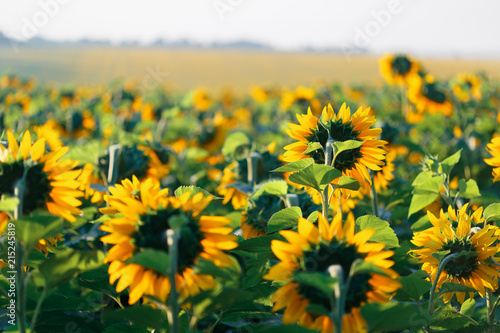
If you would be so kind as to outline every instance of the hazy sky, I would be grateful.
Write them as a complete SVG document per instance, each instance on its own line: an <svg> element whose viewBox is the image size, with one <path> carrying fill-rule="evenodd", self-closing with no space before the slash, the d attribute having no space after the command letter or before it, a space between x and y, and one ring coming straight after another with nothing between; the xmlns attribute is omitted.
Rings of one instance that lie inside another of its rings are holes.
<svg viewBox="0 0 500 333"><path fill-rule="evenodd" d="M309 46L318 48L339 47L364 47L376 53L396 51L409 52L415 55L448 55L500 58L500 1L489 0L334 0L140 0L0 0L0 31L9 36L21 39L37 36L55 40L106 39L115 42L137 40L146 43L162 38L168 41L187 39L204 43L219 41L225 42L244 39L269 44L279 49L292 50Z"/></svg>

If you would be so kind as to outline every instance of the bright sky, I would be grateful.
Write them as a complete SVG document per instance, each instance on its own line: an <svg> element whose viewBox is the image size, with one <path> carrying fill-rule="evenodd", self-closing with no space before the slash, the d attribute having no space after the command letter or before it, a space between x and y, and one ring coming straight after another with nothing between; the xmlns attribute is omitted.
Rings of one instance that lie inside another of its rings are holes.
<svg viewBox="0 0 500 333"><path fill-rule="evenodd" d="M500 19L500 2L489 0L352 0L348 1L306 0L107 0L1 0L0 5L0 31L9 36L19 39L36 36L54 40L68 40L73 41L84 38L104 40L115 42L138 40L145 44L160 38L170 41L188 39L203 43L248 40L268 44L280 49L293 50L308 46L319 48L359 46L376 53L391 52L407 52L414 55L500 58Z"/></svg>

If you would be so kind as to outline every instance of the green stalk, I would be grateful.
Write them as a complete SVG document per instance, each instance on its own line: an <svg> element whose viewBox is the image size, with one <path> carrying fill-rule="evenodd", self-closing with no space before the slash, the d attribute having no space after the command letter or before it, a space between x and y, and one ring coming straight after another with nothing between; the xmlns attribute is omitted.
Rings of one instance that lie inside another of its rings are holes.
<svg viewBox="0 0 500 333"><path fill-rule="evenodd" d="M331 309L335 330L335 332L342 332L342 319L344 314L345 302L345 297L347 293L348 285L344 285L343 276L343 270L342 266L338 265L333 265L328 268L329 275L333 278L337 278L338 282L335 287L334 291L335 297L335 305L334 309Z"/></svg>
<svg viewBox="0 0 500 333"><path fill-rule="evenodd" d="M437 270L435 279L431 288L429 298L429 303L428 314L432 314L434 310L434 295L437 287L437 283L441 274L442 271L448 262L452 260L454 258L459 256L459 253L455 253L447 256L443 259L442 260L439 265Z"/></svg>
<svg viewBox="0 0 500 333"><path fill-rule="evenodd" d="M492 290L488 288L484 288L486 289L486 300L488 312L488 324L492 326L488 329L488 333L495 333L495 326L493 326L495 322L495 314L496 306L498 306L498 299L494 304L493 301L493 297Z"/></svg>
<svg viewBox="0 0 500 333"><path fill-rule="evenodd" d="M374 185L374 172L372 171L370 171L370 176L372 184L371 187L371 198L372 212L377 218L378 216L378 195Z"/></svg>
<svg viewBox="0 0 500 333"><path fill-rule="evenodd" d="M259 153L253 152L247 157L247 175L248 181L254 188L256 184L257 183L258 167L259 162L262 158L262 157Z"/></svg>
<svg viewBox="0 0 500 333"><path fill-rule="evenodd" d="M326 144L325 155L325 165L331 166L332 161L335 154L333 144L334 140L330 139L329 138ZM322 211L323 215L327 220L328 218L329 206L328 187L330 186L326 186L322 194L323 207Z"/></svg>
<svg viewBox="0 0 500 333"><path fill-rule="evenodd" d="M167 312L169 323L170 328L170 332L175 333L180 333L179 326L179 320L178 322L179 314L178 293L176 287L175 279L178 267L178 244L179 236L172 229L168 229L166 233L167 235L167 241L169 252L170 261L169 274L169 278L171 286L170 294L169 298L171 303L169 308Z"/></svg>
<svg viewBox="0 0 500 333"><path fill-rule="evenodd" d="M40 309L44 299L45 299L47 291L47 286L45 285L43 289L42 293L38 301L33 314L31 322L31 326L30 324L32 330L36 328L36 325Z"/></svg>
<svg viewBox="0 0 500 333"><path fill-rule="evenodd" d="M24 264L24 254L23 247L20 241L16 241L15 265L16 271L16 283L19 289L17 292L17 305L19 314L18 327L20 333L26 333L26 290L24 281L25 279L25 273L23 268ZM14 217L16 222L22 217L23 199L25 187L25 178L28 168L24 167L24 177L16 182L14 190L14 196L20 201L14 212Z"/></svg>

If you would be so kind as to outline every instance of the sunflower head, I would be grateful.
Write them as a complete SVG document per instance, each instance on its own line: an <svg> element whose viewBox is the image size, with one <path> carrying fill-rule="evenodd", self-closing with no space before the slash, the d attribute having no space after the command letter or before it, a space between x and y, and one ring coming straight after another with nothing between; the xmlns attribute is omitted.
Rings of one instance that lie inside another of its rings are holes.
<svg viewBox="0 0 500 333"><path fill-rule="evenodd" d="M284 147L286 151L284 155L284 161L291 162L310 157L314 159L315 163L324 164L326 147L328 140L341 142L350 140L354 140L362 142L361 146L357 148L340 152L336 156L332 166L343 173L343 175L352 177L359 181L362 188L367 182L371 183L368 168L375 171L381 169L385 153L383 146L388 142L376 139L381 134L382 130L378 128L370 128L376 121L375 116L371 115L370 108L365 109L361 107L352 115L349 107L344 103L337 114L330 105L324 108L320 120L309 111L306 115L297 115L300 125L289 124L290 128L287 132L296 142ZM312 143L319 143L322 148L306 153L305 152Z"/></svg>
<svg viewBox="0 0 500 333"><path fill-rule="evenodd" d="M273 311L284 309L283 322L288 323L298 322L304 326L326 332L331 332L332 323L329 317L312 312L307 307L311 305L321 306L331 311L329 301L332 297L309 285L305 285L295 279L296 274L303 273L313 273L328 274L328 268L333 265L340 265L343 269L345 279L347 279L352 265L357 260L362 260L376 264L386 275L370 273L354 275L347 293L343 322L346 331L359 332L366 331L366 324L360 313L359 308L367 302L386 302L401 285L396 279L399 275L390 268L394 263L390 258L394 251L384 251L385 243L370 243L369 240L376 231L372 229L367 229L354 233L354 217L351 213L342 224L342 214L336 214L331 224L320 213L317 226L303 218L298 219L298 231L287 230L279 232L287 241L273 240L271 245L273 252L280 261L263 277L268 280L285 281L283 286L275 292L271 299L274 303Z"/></svg>
<svg viewBox="0 0 500 333"><path fill-rule="evenodd" d="M410 80L410 85L407 94L411 103L415 105L417 112L425 112L432 114L440 113L446 116L453 116L453 106L449 99L446 91L437 83L432 75L428 74L422 77L419 75L412 76Z"/></svg>
<svg viewBox="0 0 500 333"><path fill-rule="evenodd" d="M455 81L451 86L453 94L457 97L459 101L464 102L468 102L472 99L479 100L482 98L481 85L482 81L479 77L471 73L462 73L457 76Z"/></svg>
<svg viewBox="0 0 500 333"><path fill-rule="evenodd" d="M492 138L491 142L487 144L486 150L490 153L493 157L486 159L484 159L485 163L493 167L492 176L493 174L493 182L495 182L500 181L500 136L495 136L497 137Z"/></svg>
<svg viewBox="0 0 500 333"><path fill-rule="evenodd" d="M496 243L500 232L496 226L487 225L482 228L478 225L484 221L482 214L482 206L469 216L466 211L469 204L465 204L461 209L456 211L450 205L446 216L442 208L438 217L428 211L427 214L433 227L415 234L411 242L419 248L409 252L422 263L422 269L429 274L433 283L437 279L437 288L441 288L443 283L450 282L461 284L476 290L484 298L486 287L496 291L497 285L497 279L500 274L493 265L495 261L491 260L500 251ZM453 255L443 268L441 274L437 276L439 261L433 254L443 251L449 256ZM462 304L468 294L464 292L444 293L444 301L448 302L456 293L457 300ZM473 299L473 292L469 292L468 296Z"/></svg>
<svg viewBox="0 0 500 333"><path fill-rule="evenodd" d="M387 55L380 60L380 69L382 74L388 83L392 85L399 84L408 84L408 79L413 75L417 73L419 69L419 64L405 55Z"/></svg>
<svg viewBox="0 0 500 333"><path fill-rule="evenodd" d="M266 234L267 230L267 224L272 215L284 208L283 200L280 197L272 195L262 195L255 200L242 212L241 225L243 237L247 239L261 236Z"/></svg>
<svg viewBox="0 0 500 333"><path fill-rule="evenodd" d="M236 237L232 235L232 228L227 227L231 219L218 216L206 216L201 214L213 198L200 193L194 194L187 192L178 197L168 196L168 189L160 190L158 183L150 179L141 182L134 176L132 181L126 179L122 183L110 188L111 195L104 197L109 206L100 210L105 214L112 215L112 218L104 222L100 229L109 233L100 239L113 245L105 259L105 263L110 263L109 270L111 284L118 280L117 291L121 292L129 286L130 290L130 303L135 303L144 295L153 295L165 301L170 291L170 284L167 276L162 273L129 261L140 252L149 249L168 253L166 230L173 230L179 235L178 258L178 269L176 277L176 287L183 297L191 296L216 286L213 276L195 273L194 268L200 258L212 261L215 265L223 267L234 263L224 251L237 247Z"/></svg>

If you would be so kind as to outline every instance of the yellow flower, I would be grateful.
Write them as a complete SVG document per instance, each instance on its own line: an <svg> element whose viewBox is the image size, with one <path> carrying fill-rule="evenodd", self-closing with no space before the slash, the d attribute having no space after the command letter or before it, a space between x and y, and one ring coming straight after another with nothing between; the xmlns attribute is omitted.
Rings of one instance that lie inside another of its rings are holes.
<svg viewBox="0 0 500 333"><path fill-rule="evenodd" d="M382 74L388 83L392 85L400 85L404 84L408 85L410 77L418 73L420 65L415 61L404 55L387 55L380 59L380 70Z"/></svg>
<svg viewBox="0 0 500 333"><path fill-rule="evenodd" d="M58 124L55 120L48 120L46 123L40 126L33 126L33 130L37 135L40 140L42 137L49 146L51 150L57 150L63 147L63 143L60 139L61 134L65 131Z"/></svg>
<svg viewBox="0 0 500 333"><path fill-rule="evenodd" d="M207 111L212 106L212 102L210 98L206 89L202 88L195 90L193 94L193 103L196 109L197 109L203 112L203 111Z"/></svg>
<svg viewBox="0 0 500 333"><path fill-rule="evenodd" d="M3 172L0 176L0 193L14 195L13 190L16 182L25 175L25 187L23 199L23 214L28 214L37 209L46 209L51 213L72 222L76 221L75 215L80 215L82 211L78 208L81 204L81 200L76 199L84 194L79 189L80 183L77 179L82 170L75 169L79 162L67 159L58 161L65 155L69 148L65 147L52 152L45 153L45 139L39 139L32 145L30 132L26 130L20 145L11 132L7 130L8 148L0 144L0 168ZM50 244L55 245L57 239L61 240L60 236L47 240L42 240L34 247L47 253L47 247L51 248Z"/></svg>
<svg viewBox="0 0 500 333"><path fill-rule="evenodd" d="M176 276L176 288L182 297L194 296L201 291L214 288L217 284L211 275L197 274L194 269L200 258L211 261L221 268L234 263L224 251L237 248L236 237L231 234L233 230L227 226L231 221L226 217L200 215L213 198L200 193L193 195L189 192L185 193L178 198L168 196L168 189L160 190L159 184L149 179L141 183L134 175L132 181L127 179L109 189L112 195L106 195L105 199L109 206L100 210L105 214L114 215L111 219L105 221L100 228L109 234L101 238L102 241L113 245L104 261L110 264L108 271L110 275L110 283L113 284L118 281L116 288L118 293L129 287L129 304L135 303L143 296L152 295L166 302L171 286L168 277L162 273L135 263L127 263L126 261L142 250L149 249L168 252L165 235L167 230L172 228L171 221L183 221L182 227L175 231L182 235L179 241L178 270Z"/></svg>
<svg viewBox="0 0 500 333"><path fill-rule="evenodd" d="M344 278L348 277L352 263L358 259L375 264L383 271L385 275L371 273L355 275L350 287L347 292L345 314L343 318L343 332L367 332L367 325L359 310L361 306L368 302L376 302L381 303L389 301L392 294L402 286L396 279L400 276L391 268L394 263L390 258L394 252L384 250L385 244L368 242L375 232L373 228L354 233L354 217L351 213L342 224L342 214L336 214L330 224L320 212L318 219L318 227L304 218L298 218L298 231L285 230L279 232L287 241L273 240L271 246L273 252L280 261L270 269L264 278L272 281L282 281L287 282L274 293L270 300L274 303L273 311L284 309L282 320L284 324L291 324L297 322L301 325L322 332L329 333L333 331L331 319L327 316L310 313L306 308L310 305L318 305L330 310L330 297L313 287L301 284L294 280L294 274L302 272L328 274L327 270L332 265L339 265L343 268Z"/></svg>
<svg viewBox="0 0 500 333"><path fill-rule="evenodd" d="M383 190L387 189L390 182L394 179L394 175L391 173L395 170L395 166L393 162L396 156L396 151L389 151L386 155L385 164L381 170L374 172L373 179L373 185L378 194ZM366 192L369 197L371 194L370 189L372 185L368 185Z"/></svg>
<svg viewBox="0 0 500 333"><path fill-rule="evenodd" d="M432 114L440 113L446 116L453 116L453 106L444 90L437 86L432 75L427 74L423 79L418 75L414 75L409 79L410 83L407 95L411 103L415 105L417 112L425 112Z"/></svg>
<svg viewBox="0 0 500 333"><path fill-rule="evenodd" d="M236 182L234 169L237 165L237 162L233 162L224 169L220 184L217 189L218 193L224 197L223 204L227 204L230 200L234 209L238 210L247 205L248 203L247 199L249 195L234 187L229 186Z"/></svg>
<svg viewBox="0 0 500 333"><path fill-rule="evenodd" d="M437 289L441 288L443 283L450 282L461 284L477 290L481 297L485 297L485 288L489 288L493 291L497 289L497 280L499 273L494 265L489 262L496 255L500 248L493 244L497 241L500 230L495 226L487 225L481 229L479 225L483 223L482 213L484 208L477 209L471 216L466 213L469 204L465 204L461 209L456 211L449 205L447 218L442 208L438 218L428 210L427 214L433 227L423 231L415 233L411 242L420 248L410 251L411 255L419 260L424 270L429 274L433 283L437 279ZM449 255L458 255L445 265L439 277L437 273L439 260L431 255L441 251L450 251ZM443 299L446 303L456 294L458 302L463 303L467 295L466 292L444 293ZM468 296L473 300L474 293L470 292Z"/></svg>
<svg viewBox="0 0 500 333"><path fill-rule="evenodd" d="M500 136L499 136L492 138L491 142L487 144L487 150L493 157L486 159L484 159L485 163L493 167L492 176L493 174L493 182L496 182L500 180Z"/></svg>
<svg viewBox="0 0 500 333"><path fill-rule="evenodd" d="M349 107L344 103L336 115L330 104L323 109L321 120L314 116L309 109L306 115L296 115L300 124L289 124L290 129L286 130L289 136L298 141L289 145L285 146L284 161L291 162L306 158L311 157L319 164L325 164L324 151L329 137L336 141L358 140L363 142L360 147L339 153L336 157L333 166L345 176L353 177L359 182L361 187L365 187L366 182L371 183L368 169L376 171L381 169L386 151L382 148L387 142L375 138L381 133L382 129L369 127L376 121L375 116L369 114L370 108L365 109L361 107L352 115ZM317 150L307 154L303 154L312 142L319 142L324 150Z"/></svg>
<svg viewBox="0 0 500 333"><path fill-rule="evenodd" d="M452 86L452 90L453 94L457 97L459 101L464 102L468 102L473 98L476 100L481 100L482 96L481 87L481 79L477 76L473 74L469 73L462 73L457 76L457 80Z"/></svg>

